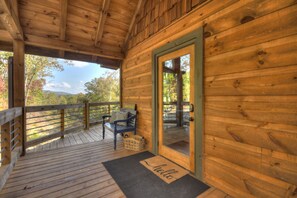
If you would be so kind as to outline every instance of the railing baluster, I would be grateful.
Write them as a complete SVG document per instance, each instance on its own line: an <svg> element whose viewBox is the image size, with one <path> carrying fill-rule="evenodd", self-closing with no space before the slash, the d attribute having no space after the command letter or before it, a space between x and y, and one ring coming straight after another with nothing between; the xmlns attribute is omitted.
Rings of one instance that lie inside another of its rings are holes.
<svg viewBox="0 0 297 198"><path fill-rule="evenodd" d="M89 107L90 109L89 103L87 100L85 103L84 114L85 126L85 130L89 130L90 122L89 120L90 116L90 111Z"/></svg>
<svg viewBox="0 0 297 198"><path fill-rule="evenodd" d="M61 121L61 138L64 138L65 124L65 109L61 109L60 111Z"/></svg>
<svg viewBox="0 0 297 198"><path fill-rule="evenodd" d="M22 121L22 125L21 125L22 127L20 131L22 140L21 142L22 146L22 151L21 155L24 156L26 153L26 146L27 138L26 123L27 123L26 116L27 116L26 113L26 107L23 107L22 110L22 115L20 119Z"/></svg>
<svg viewBox="0 0 297 198"><path fill-rule="evenodd" d="M108 115L110 115L111 111L111 107L109 103L108 105Z"/></svg>
<svg viewBox="0 0 297 198"><path fill-rule="evenodd" d="M15 122L17 122L16 127L15 125L15 129L18 128L17 133L18 131L18 139L17 137L18 141L17 146L22 146L23 136L22 138L23 134L22 129L23 127L22 122L23 124L22 119L22 117L21 116L17 118L16 117ZM16 133L15 135L17 135Z"/></svg>
<svg viewBox="0 0 297 198"><path fill-rule="evenodd" d="M4 165L9 164L11 161L11 151L10 144L11 140L10 129L10 122L7 122L1 126L1 151L4 151L0 153L2 154L1 155L2 165Z"/></svg>

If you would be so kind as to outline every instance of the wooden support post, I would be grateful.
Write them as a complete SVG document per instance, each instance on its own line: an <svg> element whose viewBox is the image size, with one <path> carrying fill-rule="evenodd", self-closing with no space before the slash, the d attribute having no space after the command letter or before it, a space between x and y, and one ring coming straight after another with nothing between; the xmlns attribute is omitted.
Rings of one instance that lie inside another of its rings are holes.
<svg viewBox="0 0 297 198"><path fill-rule="evenodd" d="M180 127L183 125L183 104L182 106L183 98L183 82L182 73L180 65L180 58L177 58L173 60L173 64L175 72L177 75L177 101L176 112L177 126Z"/></svg>
<svg viewBox="0 0 297 198"><path fill-rule="evenodd" d="M65 124L65 109L61 109L60 111L61 123L60 127L62 128L60 128L61 132L61 138L64 138Z"/></svg>
<svg viewBox="0 0 297 198"><path fill-rule="evenodd" d="M25 61L24 46L24 42L19 40L14 40L13 43L13 50L14 54L13 61L13 67L12 71L13 79L13 107L25 107L25 67L24 63ZM25 147L24 137L25 135L25 122L24 120L20 120L21 122L20 127L21 139L19 139L22 146ZM25 148L23 148L23 152L22 155L25 155Z"/></svg>
<svg viewBox="0 0 297 198"><path fill-rule="evenodd" d="M89 117L90 117L89 112L89 103L87 100L85 103L84 114L85 126L85 130L89 130L89 124L90 126Z"/></svg>
<svg viewBox="0 0 297 198"><path fill-rule="evenodd" d="M10 132L10 124L9 122L1 126L1 151L2 151L1 155L2 165L5 165L10 163L11 161L11 154L10 143L11 139Z"/></svg>

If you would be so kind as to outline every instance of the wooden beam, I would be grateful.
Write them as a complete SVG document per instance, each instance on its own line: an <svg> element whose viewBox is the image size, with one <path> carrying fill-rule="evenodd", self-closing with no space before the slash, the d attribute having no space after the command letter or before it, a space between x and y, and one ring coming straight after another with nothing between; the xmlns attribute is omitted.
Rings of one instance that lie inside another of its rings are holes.
<svg viewBox="0 0 297 198"><path fill-rule="evenodd" d="M124 41L123 48L123 52L126 48L127 50L128 39L134 25L136 18L139 13L141 7L144 2L143 0L139 0L133 16L131 22L129 26L129 28Z"/></svg>
<svg viewBox="0 0 297 198"><path fill-rule="evenodd" d="M55 49L52 49L44 48L36 46L26 45L25 48L25 53L28 54L57 58L61 58L70 60L74 60L87 62L99 64L104 65L111 66L119 68L121 61L121 60L94 56L86 54L76 53L75 52L63 51L65 53L64 57L59 56L59 51ZM9 43L5 43L0 41L0 50L8 51L12 51L12 48Z"/></svg>
<svg viewBox="0 0 297 198"><path fill-rule="evenodd" d="M122 60L124 56L123 55L122 53L114 52L109 52L105 50L98 48L88 46L84 46L79 44L72 43L55 39L42 37L26 34L25 43L27 45L29 45L41 47L52 49L67 51L73 52L90 55L93 55L101 57L109 58L113 59Z"/></svg>
<svg viewBox="0 0 297 198"><path fill-rule="evenodd" d="M13 102L12 106L15 107L20 107L24 108L25 106L25 52L24 41L17 40L13 40L13 53L14 51L13 60L13 66L12 71L13 83L12 87L13 87L12 93L13 91ZM20 134L18 138L19 141L18 146L22 145L22 155L25 155L25 141L26 143L25 135L26 121L24 116L22 119L19 119L20 123L18 124L19 128L19 134Z"/></svg>
<svg viewBox="0 0 297 198"><path fill-rule="evenodd" d="M0 19L7 31L10 33L11 37L17 40L23 40L23 33L19 20L17 12L16 14L17 5L14 5L18 2L17 1L5 0L0 0Z"/></svg>
<svg viewBox="0 0 297 198"><path fill-rule="evenodd" d="M59 34L60 40L65 41L66 37L67 20L67 12L68 4L68 0L61 0L60 3L61 8L60 15L60 36ZM60 57L64 57L65 54L64 51L59 51L59 53Z"/></svg>
<svg viewBox="0 0 297 198"><path fill-rule="evenodd" d="M99 17L98 24L96 32L95 42L95 46L98 47L100 46L103 34L104 26L107 16L107 12L109 8L111 0L103 0L103 3L102 8L99 12Z"/></svg>
<svg viewBox="0 0 297 198"><path fill-rule="evenodd" d="M6 30L0 30L0 41L11 42L12 42L13 39L12 38L10 33Z"/></svg>
<svg viewBox="0 0 297 198"><path fill-rule="evenodd" d="M13 106L16 107L24 107L25 105L25 74L24 55L24 42L22 41L14 40L13 43L13 50L14 54L13 63L13 82L14 80L13 89L13 93L14 97Z"/></svg>
<svg viewBox="0 0 297 198"><path fill-rule="evenodd" d="M12 43L6 42L4 42L0 41L0 51L4 51L11 52L13 51L13 47Z"/></svg>
<svg viewBox="0 0 297 198"><path fill-rule="evenodd" d="M92 60L93 62L97 62L97 56L92 56Z"/></svg>

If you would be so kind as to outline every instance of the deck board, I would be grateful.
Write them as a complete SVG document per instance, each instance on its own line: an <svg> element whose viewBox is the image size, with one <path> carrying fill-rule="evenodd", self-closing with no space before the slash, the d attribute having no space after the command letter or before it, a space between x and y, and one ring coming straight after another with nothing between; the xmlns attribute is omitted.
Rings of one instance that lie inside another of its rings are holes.
<svg viewBox="0 0 297 198"><path fill-rule="evenodd" d="M134 154L138 152L124 150L121 138L119 140L118 148L115 152L113 149L113 136L111 132L107 132L105 140L102 140L102 131L100 126L96 126L87 131L83 130L78 132L65 135L64 139L58 138L45 144L36 146L29 149L27 155L19 160L1 192L0 197L20 197L24 198L45 197L67 197L71 198L76 197L99 197L112 198L116 197L120 198L125 196L103 165L102 162ZM204 197L215 197L219 198L228 197L225 193L214 189L211 191L206 191Z"/></svg>
<svg viewBox="0 0 297 198"><path fill-rule="evenodd" d="M88 130L81 130L77 132L68 134L65 135L63 139L59 138L54 139L38 145L27 149L27 152L36 152L40 151L49 150L71 146L79 144L83 144L91 142L101 141L102 139L102 127L99 125L97 125L92 127ZM109 139L113 138L113 134L110 131L106 130L106 135L105 139Z"/></svg>
<svg viewBox="0 0 297 198"><path fill-rule="evenodd" d="M66 135L64 139L57 139L46 144L37 146L28 150L28 154L20 159L17 163L6 184L0 193L0 197L88 197L124 197L124 195L118 186L103 166L102 162L130 155L137 152L124 150L120 138L117 151L113 151L113 141L110 134L105 140L102 140L101 127L94 127L90 130ZM79 141L74 142L74 139L82 138L80 143Z"/></svg>

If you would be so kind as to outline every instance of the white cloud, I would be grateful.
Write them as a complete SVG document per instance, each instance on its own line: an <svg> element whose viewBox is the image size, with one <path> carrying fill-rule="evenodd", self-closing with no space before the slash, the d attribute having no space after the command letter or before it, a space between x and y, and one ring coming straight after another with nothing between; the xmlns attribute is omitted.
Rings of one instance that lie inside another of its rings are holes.
<svg viewBox="0 0 297 198"><path fill-rule="evenodd" d="M89 64L90 63L78 61L71 61L71 65L74 67L79 68L87 67Z"/></svg>
<svg viewBox="0 0 297 198"><path fill-rule="evenodd" d="M46 86L45 84L44 89L50 89L48 90L57 89L70 89L71 87L71 85L69 83L65 82L60 82L62 83L46 83Z"/></svg>

